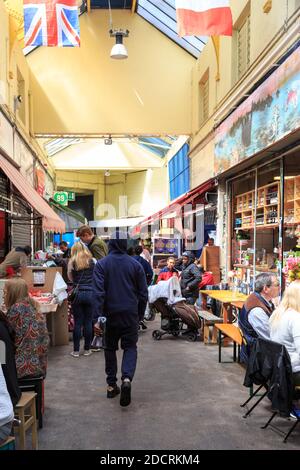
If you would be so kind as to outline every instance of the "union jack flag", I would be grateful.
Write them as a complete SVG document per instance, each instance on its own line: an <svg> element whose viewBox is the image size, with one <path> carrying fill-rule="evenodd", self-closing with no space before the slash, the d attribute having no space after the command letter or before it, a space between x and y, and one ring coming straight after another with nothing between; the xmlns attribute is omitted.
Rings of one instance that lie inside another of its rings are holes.
<svg viewBox="0 0 300 470"><path fill-rule="evenodd" d="M24 35L25 47L30 46L58 46L62 47L67 46L75 47L80 45L78 10L77 0L23 0L24 8Z"/></svg>

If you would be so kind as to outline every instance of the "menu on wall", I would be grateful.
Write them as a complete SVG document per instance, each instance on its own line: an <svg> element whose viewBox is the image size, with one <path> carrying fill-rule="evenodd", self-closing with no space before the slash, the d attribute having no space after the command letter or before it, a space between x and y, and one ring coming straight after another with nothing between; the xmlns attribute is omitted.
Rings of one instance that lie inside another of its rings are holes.
<svg viewBox="0 0 300 470"><path fill-rule="evenodd" d="M177 239L159 238L155 238L157 239L154 239L154 254L167 254L171 255L178 256L178 254L179 240Z"/></svg>

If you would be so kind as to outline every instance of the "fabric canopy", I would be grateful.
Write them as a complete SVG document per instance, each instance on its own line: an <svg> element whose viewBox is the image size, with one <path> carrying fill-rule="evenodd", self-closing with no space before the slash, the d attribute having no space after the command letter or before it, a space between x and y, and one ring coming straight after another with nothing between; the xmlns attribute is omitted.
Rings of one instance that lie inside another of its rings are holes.
<svg viewBox="0 0 300 470"><path fill-rule="evenodd" d="M0 154L0 167L16 188L37 213L41 214L42 220L42 226L44 231L65 232L65 224L55 212L51 208L48 204L35 190L26 180L24 176L7 160Z"/></svg>

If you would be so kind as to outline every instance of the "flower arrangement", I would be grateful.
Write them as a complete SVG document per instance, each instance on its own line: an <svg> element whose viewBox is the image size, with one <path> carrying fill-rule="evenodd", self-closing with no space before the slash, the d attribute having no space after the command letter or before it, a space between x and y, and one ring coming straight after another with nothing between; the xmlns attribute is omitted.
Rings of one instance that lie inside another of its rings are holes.
<svg viewBox="0 0 300 470"><path fill-rule="evenodd" d="M293 282L295 280L300 279L300 257L290 257L286 259L286 261L285 265L283 269L283 272L286 276L289 282Z"/></svg>

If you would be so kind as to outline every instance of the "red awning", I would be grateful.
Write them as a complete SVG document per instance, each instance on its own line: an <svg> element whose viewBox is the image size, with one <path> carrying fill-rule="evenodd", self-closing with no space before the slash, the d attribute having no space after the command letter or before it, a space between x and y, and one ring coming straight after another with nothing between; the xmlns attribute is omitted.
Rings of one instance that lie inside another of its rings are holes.
<svg viewBox="0 0 300 470"><path fill-rule="evenodd" d="M63 233L65 230L65 223L51 208L48 204L35 190L26 180L24 176L7 160L0 154L0 167L13 184L31 206L34 209L42 216L42 226L44 231L50 231Z"/></svg>
<svg viewBox="0 0 300 470"><path fill-rule="evenodd" d="M139 225L141 226L150 225L155 221L162 218L168 214L172 212L180 206L183 206L190 203L204 195L207 192L215 187L215 179L211 179L200 185L195 188L187 193L172 201L172 203L167 206L159 211L143 220Z"/></svg>

